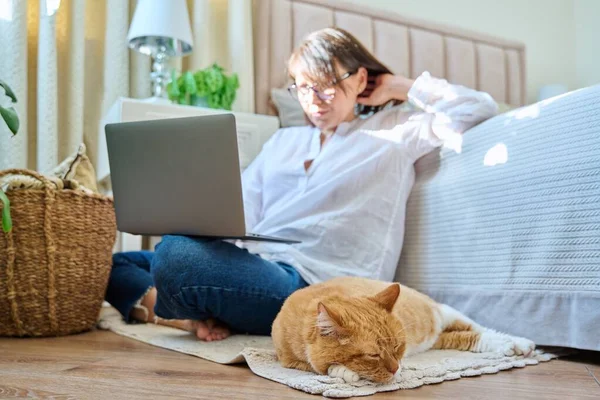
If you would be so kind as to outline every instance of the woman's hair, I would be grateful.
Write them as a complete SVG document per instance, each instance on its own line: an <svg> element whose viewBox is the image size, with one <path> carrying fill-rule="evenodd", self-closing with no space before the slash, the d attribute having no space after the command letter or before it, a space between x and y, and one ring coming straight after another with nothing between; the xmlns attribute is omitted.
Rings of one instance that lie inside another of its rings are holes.
<svg viewBox="0 0 600 400"><path fill-rule="evenodd" d="M290 79L295 80L295 71L301 70L304 76L317 86L326 87L339 80L334 61L346 71L355 72L362 66L368 71L369 78L382 74L393 73L368 50L350 33L338 27L330 27L309 34L295 50L288 61L287 69ZM363 115L369 115L382 109L384 105L375 107L359 106L359 113ZM344 80L337 85L344 91Z"/></svg>

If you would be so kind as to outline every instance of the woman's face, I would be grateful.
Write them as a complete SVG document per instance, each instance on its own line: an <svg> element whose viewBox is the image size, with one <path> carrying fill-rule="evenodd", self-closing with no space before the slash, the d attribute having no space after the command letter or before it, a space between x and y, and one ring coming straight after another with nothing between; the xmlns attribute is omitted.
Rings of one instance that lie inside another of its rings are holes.
<svg viewBox="0 0 600 400"><path fill-rule="evenodd" d="M304 111L312 123L322 131L333 131L340 123L349 121L355 118L354 109L358 95L365 89L367 80L367 73L366 69L362 67L355 71L348 71L340 67L337 70L340 81L327 87L317 87L300 72L296 74L296 89L298 97Z"/></svg>

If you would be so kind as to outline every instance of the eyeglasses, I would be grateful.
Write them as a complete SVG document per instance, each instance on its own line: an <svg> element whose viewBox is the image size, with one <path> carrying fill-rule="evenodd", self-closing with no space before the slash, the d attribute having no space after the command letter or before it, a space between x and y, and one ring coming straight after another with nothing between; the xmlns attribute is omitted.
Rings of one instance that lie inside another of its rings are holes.
<svg viewBox="0 0 600 400"><path fill-rule="evenodd" d="M344 74L329 87L325 89L321 90L314 86L305 85L299 86L293 84L287 88L292 97L300 99L300 98L304 98L309 95L311 91L321 100L326 102L334 100L336 90L335 86L340 82L348 78L357 72L355 71L351 71Z"/></svg>

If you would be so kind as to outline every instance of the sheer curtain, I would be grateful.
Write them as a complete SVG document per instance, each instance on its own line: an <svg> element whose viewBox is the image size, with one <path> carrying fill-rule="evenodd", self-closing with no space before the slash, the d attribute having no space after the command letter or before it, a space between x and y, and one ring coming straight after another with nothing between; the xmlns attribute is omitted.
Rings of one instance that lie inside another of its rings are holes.
<svg viewBox="0 0 600 400"><path fill-rule="evenodd" d="M137 0L0 0L0 78L11 86L18 99L16 107L21 123L19 134L12 138L5 125L0 124L0 169L17 167L48 171L73 152L82 141L86 144L90 158L95 162L99 131L98 123L119 96L141 98L150 96L149 73L151 69L150 59L129 49L126 37ZM251 1L246 0L187 0L194 40L193 54L181 59L174 59L172 65L179 70L196 70L217 62L229 72L237 72L240 78L240 88L233 108L238 111L253 112L252 27Z"/></svg>

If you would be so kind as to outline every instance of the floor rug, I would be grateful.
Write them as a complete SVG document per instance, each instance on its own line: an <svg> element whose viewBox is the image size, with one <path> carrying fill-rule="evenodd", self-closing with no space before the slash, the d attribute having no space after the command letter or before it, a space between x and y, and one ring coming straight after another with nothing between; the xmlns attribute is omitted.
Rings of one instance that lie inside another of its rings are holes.
<svg viewBox="0 0 600 400"><path fill-rule="evenodd" d="M559 352L548 353L538 350L528 357L516 356L506 356L495 353L476 353L448 350L432 350L403 359L401 369L392 383L386 384L377 384L364 380L349 384L340 379L297 370L283 368L277 361L270 337L261 336L235 335L222 341L209 343L199 341L189 333L176 329L153 324L126 324L116 310L110 307L103 307L98 327L148 344L184 353L222 364L229 364L246 362L251 370L257 375L308 393L338 398L373 395L378 392L417 388L423 385L436 383L485 374L493 374L505 370L533 365L550 360L559 356Z"/></svg>

